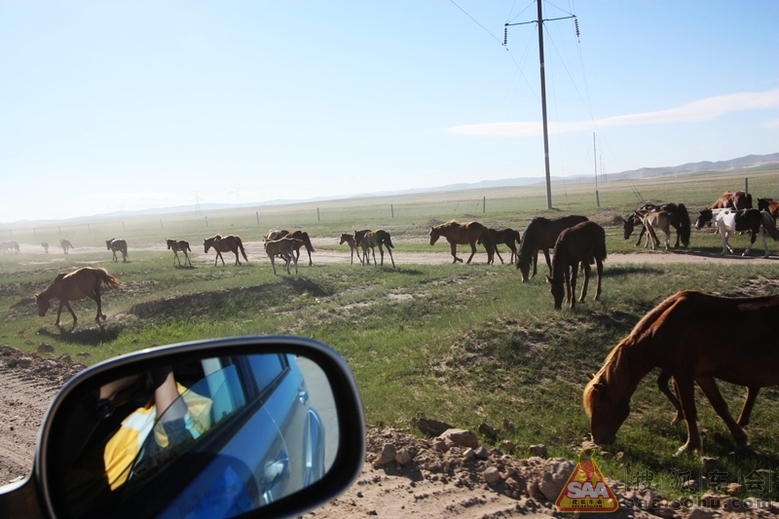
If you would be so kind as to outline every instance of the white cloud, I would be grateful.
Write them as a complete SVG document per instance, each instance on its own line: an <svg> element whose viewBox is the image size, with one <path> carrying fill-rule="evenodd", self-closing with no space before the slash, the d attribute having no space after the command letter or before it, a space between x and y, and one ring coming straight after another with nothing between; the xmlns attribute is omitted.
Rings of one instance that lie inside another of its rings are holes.
<svg viewBox="0 0 779 519"><path fill-rule="evenodd" d="M548 127L550 134L592 130L593 126L600 128L635 125L675 123L708 120L723 116L728 113L751 110L779 109L779 88L770 91L754 93L750 92L713 97L685 104L675 108L653 112L640 113L609 117L596 120L565 123L550 123ZM454 126L447 129L448 132L474 136L510 137L524 137L539 136L542 132L541 122L504 122ZM764 124L765 127L774 128L779 124L779 119Z"/></svg>
<svg viewBox="0 0 779 519"><path fill-rule="evenodd" d="M779 129L779 119L773 119L775 120L768 121L762 124L763 127L770 129Z"/></svg>

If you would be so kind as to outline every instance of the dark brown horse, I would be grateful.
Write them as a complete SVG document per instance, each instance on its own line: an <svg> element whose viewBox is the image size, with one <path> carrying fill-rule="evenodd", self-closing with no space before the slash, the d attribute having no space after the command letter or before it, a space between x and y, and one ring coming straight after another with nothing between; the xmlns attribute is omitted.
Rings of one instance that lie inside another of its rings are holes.
<svg viewBox="0 0 779 519"><path fill-rule="evenodd" d="M391 242L390 232L383 230L378 230L374 231L368 231L361 233L361 238L359 243L363 250L363 255L366 265L371 263L368 254L368 249L370 249L373 257L374 265L378 266L375 256L375 248L377 245L380 251L381 265L383 265L384 252L383 248L385 245L392 261L393 268L395 268L394 259L392 253L393 246Z"/></svg>
<svg viewBox="0 0 779 519"><path fill-rule="evenodd" d="M667 211L671 216L670 225L676 229L677 235L676 242L674 247L678 248L681 243L684 248L688 247L690 239L692 226L689 214L684 204L667 203L658 205L649 203L639 208L635 212L660 211ZM624 232L624 238L628 239L632 233L634 225L640 227L640 231L636 246L639 245L643 236L646 231L645 227L636 219L629 218L625 221Z"/></svg>
<svg viewBox="0 0 779 519"><path fill-rule="evenodd" d="M178 256L178 252L183 252L185 258L185 262L189 267L193 267L188 256L188 251L192 252L188 241L167 239L166 242L168 249L174 251L174 267L177 261L179 266L182 266L180 260Z"/></svg>
<svg viewBox="0 0 779 519"><path fill-rule="evenodd" d="M575 294L577 273L580 264L584 274L584 278L581 295L579 301L584 301L587 291L590 273L590 264L595 262L597 269L597 285L594 299L598 300L601 294L602 264L607 256L605 245L605 231L601 226L593 222L586 221L564 230L560 234L554 248L552 263L552 276L547 278L554 301L555 309L561 309L563 297L563 284L565 284L565 292L571 309L575 308Z"/></svg>
<svg viewBox="0 0 779 519"><path fill-rule="evenodd" d="M511 250L510 263L513 265L518 258L517 247L521 242L521 237L519 231L510 228L498 229L488 228L495 252L503 265L504 262L498 250L497 245L504 244ZM478 244L482 244L481 239L479 239Z"/></svg>
<svg viewBox="0 0 779 519"><path fill-rule="evenodd" d="M285 236L289 236L301 241L301 243L296 242L295 259L297 261L300 255L300 248L305 245L309 258L309 266L313 266L311 255L315 250L310 240L310 238L307 232L301 230L297 230L293 232L286 230L270 230L263 239L266 240L275 240Z"/></svg>
<svg viewBox="0 0 779 519"><path fill-rule="evenodd" d="M60 239L60 244L63 250L64 254L68 255L68 250L70 249L74 249L74 248L70 241L66 239L62 239L61 241Z"/></svg>
<svg viewBox="0 0 779 519"><path fill-rule="evenodd" d="M485 247L488 255L488 264L494 261L493 257L495 248L487 228L483 225L475 221L461 224L453 220L446 223L438 225L432 227L430 233L430 246L434 245L441 235L450 243L451 249L451 254L454 258L453 263L464 261L456 255L458 244L469 244L471 248L471 254L466 263L470 263L477 250L476 243L479 242Z"/></svg>
<svg viewBox="0 0 779 519"><path fill-rule="evenodd" d="M74 327L78 319L68 302L71 300L79 300L88 297L97 302L97 312L95 320L99 325L101 317L104 321L106 317L102 312L100 287L104 285L108 288L115 288L121 286L120 281L102 268L83 267L66 274L59 274L45 290L39 294L35 294L35 298L38 309L39 316L44 317L50 307L50 299L57 298L59 302L55 326L60 324L60 318L63 307L68 309L72 316Z"/></svg>
<svg viewBox="0 0 779 519"><path fill-rule="evenodd" d="M521 272L523 282L528 281L531 262L533 267L533 276L537 273L538 252L542 249L551 274L552 267L549 249L553 249L560 233L564 230L589 219L585 216L571 215L568 216L550 219L542 217L533 218L523 234L516 266Z"/></svg>
<svg viewBox="0 0 779 519"><path fill-rule="evenodd" d="M244 248L240 237L232 235L223 237L218 234L210 238L204 239L204 252L207 253L212 246L216 252L215 267L221 258L224 267L225 263L221 253L224 252L233 252L235 255L235 265L240 265L241 263L239 259L239 249L241 254L247 262L249 261Z"/></svg>
<svg viewBox="0 0 779 519"><path fill-rule="evenodd" d="M742 209L752 209L752 195L742 191L738 191L734 192L726 191L711 205L710 204L709 209L719 209L723 208Z"/></svg>
<svg viewBox="0 0 779 519"><path fill-rule="evenodd" d="M694 387L696 381L716 411L725 422L738 444L746 443L747 435L731 416L714 380L718 378L734 384L754 388L779 385L779 349L775 343L779 333L779 295L737 298L722 297L695 291L682 291L673 295L648 312L633 329L609 354L602 367L584 389L583 403L590 420L590 431L595 442L599 444L612 442L619 428L630 413L630 399L638 384L653 368L658 367L670 374L676 383L688 434L686 443L679 449L679 453L701 448L701 441L697 421Z"/></svg>
<svg viewBox="0 0 779 519"><path fill-rule="evenodd" d="M290 269L290 262L294 260L296 275L298 274L297 259L295 253L303 244L302 240L294 238L289 235L285 235L275 239L265 239L263 243L266 252L272 264L274 275L276 275L275 262L275 257L281 257L285 262L285 268L288 274L291 274Z"/></svg>
<svg viewBox="0 0 779 519"><path fill-rule="evenodd" d="M360 255L360 251L356 241L354 235L343 233L341 235L339 244L347 243L349 245L351 254L350 257L350 263L353 264L353 257L356 252L361 265L363 262L362 256Z"/></svg>
<svg viewBox="0 0 779 519"><path fill-rule="evenodd" d="M106 249L110 250L114 254L113 259L115 263L118 263L119 261L116 256L116 251L122 252L122 263L127 263L127 242L121 239L111 238L110 240L106 240L105 243Z"/></svg>
<svg viewBox="0 0 779 519"><path fill-rule="evenodd" d="M758 198L758 205L757 209L761 211L768 211L771 215L775 222L779 214L779 203L770 198Z"/></svg>

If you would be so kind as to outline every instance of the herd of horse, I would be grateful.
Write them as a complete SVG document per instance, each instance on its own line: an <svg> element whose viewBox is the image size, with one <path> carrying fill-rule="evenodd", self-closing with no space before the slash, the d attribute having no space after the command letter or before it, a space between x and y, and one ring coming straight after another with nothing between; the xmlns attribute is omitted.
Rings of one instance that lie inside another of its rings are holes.
<svg viewBox="0 0 779 519"><path fill-rule="evenodd" d="M678 453L701 448L694 391L697 383L738 444L746 444L747 436L744 430L761 387L779 385L779 351L774 342L779 333L779 295L748 297L724 297L688 290L676 293L648 312L625 338L614 347L597 373L591 375L583 393L583 404L589 419L592 438L598 445L611 442L630 411L630 399L642 379L655 367L661 370L656 384L677 410L675 420L683 418L687 427L687 440ZM547 277L556 310L562 308L564 296L571 309L575 308L577 275L580 270L585 274L579 301L585 300L592 264L596 265L597 285L594 299L600 299L603 264L607 256L604 228L584 216L571 215L557 218L533 218L523 235L512 229L491 229L477 222L460 223L452 221L432 226L429 233L431 247L442 237L450 244L453 263L464 262L457 255L457 245L470 245L471 253L465 263L470 263L481 244L486 250L489 264L494 262L498 244L505 244L511 251L510 260L520 272L523 283L537 273L538 252L543 251L550 273ZM730 233L748 231L752 240L743 255L747 255L759 234L767 257L769 253L764 233L779 241L775 220L779 213L779 202L758 198L758 208L753 210L751 195L741 192L727 193L700 213L694 225L697 230L713 223L723 238L722 254L734 252L727 241ZM58 327L63 307L70 311L74 327L78 319L68 302L89 297L97 302L96 323L106 319L101 309L101 288L116 288L122 284L103 268L84 267L66 274L59 274L45 290L34 296L40 317L46 315L52 298L59 300L56 323ZM645 204L623 220L624 239L629 239L636 227L641 228L636 246L646 233L646 246L659 247L658 230L665 235L665 250L670 248L672 227L676 232L676 246L688 247L693 224L683 203ZM312 265L311 252L315 252L308 234L302 231L272 230L263 237L263 246L276 275L275 260L281 258L289 275L293 263L297 274L300 249L305 247ZM352 264L355 252L361 265L379 265L374 252L378 246L382 266L385 247L395 268L389 231L367 229L340 236L340 243L349 245ZM235 266L248 259L241 237L216 235L204 240L204 252L216 251L215 267L225 251L235 253ZM714 379L748 387L748 396L740 416L734 421ZM186 265L191 267L189 242L181 240L166 240L167 247L174 252L174 265L183 266L177 254L183 252ZM105 240L115 262L119 251L127 262L127 245L124 239ZM18 251L18 244L2 242L0 250ZM60 241L65 255L72 245L66 240ZM672 380L674 391L667 388Z"/></svg>

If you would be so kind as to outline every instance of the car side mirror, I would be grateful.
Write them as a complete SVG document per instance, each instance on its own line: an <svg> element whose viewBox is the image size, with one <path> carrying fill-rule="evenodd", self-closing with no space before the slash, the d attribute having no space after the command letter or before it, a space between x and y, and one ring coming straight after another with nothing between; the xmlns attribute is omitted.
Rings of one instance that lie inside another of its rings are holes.
<svg viewBox="0 0 779 519"><path fill-rule="evenodd" d="M365 428L360 399L351 372L340 355L322 343L302 338L265 336L229 338L187 343L140 351L105 361L78 374L57 393L50 405L40 429L32 474L25 481L0 487L0 512L10 517L153 517L176 518L297 516L336 497L355 480L361 468L365 450Z"/></svg>

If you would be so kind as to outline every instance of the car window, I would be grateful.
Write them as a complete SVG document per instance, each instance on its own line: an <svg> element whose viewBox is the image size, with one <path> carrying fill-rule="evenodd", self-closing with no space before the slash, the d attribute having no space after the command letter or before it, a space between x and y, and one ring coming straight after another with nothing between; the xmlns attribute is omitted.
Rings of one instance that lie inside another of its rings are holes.
<svg viewBox="0 0 779 519"><path fill-rule="evenodd" d="M283 371L286 368L282 361L282 357L278 355L269 355L252 355L248 356L250 367L260 393L269 387Z"/></svg>

